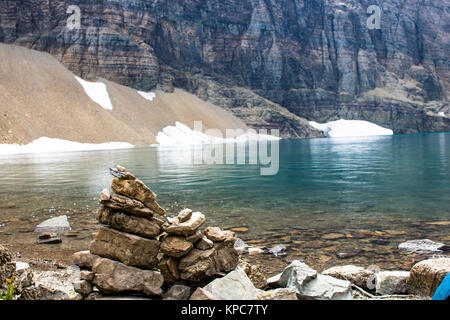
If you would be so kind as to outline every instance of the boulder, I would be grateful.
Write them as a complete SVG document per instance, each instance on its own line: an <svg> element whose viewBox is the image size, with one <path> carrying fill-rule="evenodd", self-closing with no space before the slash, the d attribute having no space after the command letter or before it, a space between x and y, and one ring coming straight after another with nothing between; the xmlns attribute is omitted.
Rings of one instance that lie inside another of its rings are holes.
<svg viewBox="0 0 450 320"><path fill-rule="evenodd" d="M167 300L167 299L174 300L189 300L190 297L192 292L192 288L188 286L183 285L175 284L163 295L163 298Z"/></svg>
<svg viewBox="0 0 450 320"><path fill-rule="evenodd" d="M376 293L380 295L402 294L406 294L408 290L407 289L407 282L410 273L407 271L384 271L376 273Z"/></svg>
<svg viewBox="0 0 450 320"><path fill-rule="evenodd" d="M179 223L175 223L169 224L164 226L164 231L170 234L188 236L194 234L197 230L197 229L201 227L206 220L205 216L199 212L194 212L188 220L184 222Z"/></svg>
<svg viewBox="0 0 450 320"><path fill-rule="evenodd" d="M422 261L414 265L410 272L410 276L407 282L408 289L409 293L432 297L434 294L437 288L443 280L446 275L450 272L450 258L438 258L436 259L430 259Z"/></svg>
<svg viewBox="0 0 450 320"><path fill-rule="evenodd" d="M187 280L197 282L204 280L209 277L217 273L214 257L215 258L215 249L201 250L194 248L187 255L183 256L179 262L178 268L180 272L180 279Z"/></svg>
<svg viewBox="0 0 450 320"><path fill-rule="evenodd" d="M71 229L68 219L66 215L56 217L46 220L38 225L36 227L34 231L34 232L38 233L47 232L59 232L70 231Z"/></svg>
<svg viewBox="0 0 450 320"><path fill-rule="evenodd" d="M192 295L191 294L190 300L217 300L217 298L211 293L207 291L202 288L197 288Z"/></svg>
<svg viewBox="0 0 450 320"><path fill-rule="evenodd" d="M219 300L255 300L257 296L258 292L251 281L246 274L241 268L237 268L237 269L230 272L225 276L214 280L204 287L202 288L206 291L210 293Z"/></svg>
<svg viewBox="0 0 450 320"><path fill-rule="evenodd" d="M90 251L81 251L74 253L72 256L71 265L75 265L81 268L87 268L92 269L92 267L95 262L98 258L101 258L97 255L91 254Z"/></svg>
<svg viewBox="0 0 450 320"><path fill-rule="evenodd" d="M179 262L177 258L164 256L161 260L158 265L158 268L162 274L164 278L165 282L174 282L180 279L180 275L178 270L178 266Z"/></svg>
<svg viewBox="0 0 450 320"><path fill-rule="evenodd" d="M95 274L93 282L96 286L100 290L106 293L136 292L143 293L147 295L160 295L162 292L161 286L163 285L164 279L160 272L148 270L144 270L129 266L119 262L104 258L99 258L92 267Z"/></svg>
<svg viewBox="0 0 450 320"><path fill-rule="evenodd" d="M439 249L445 244L441 243L435 242L428 239L421 239L419 240L412 240L405 242L399 244L398 248L402 250L405 250L413 252L422 253L442 253L443 251Z"/></svg>
<svg viewBox="0 0 450 320"><path fill-rule="evenodd" d="M256 299L257 300L298 300L296 292L294 290L287 288L277 288L279 289L274 289L266 291L263 291L257 294Z"/></svg>
<svg viewBox="0 0 450 320"><path fill-rule="evenodd" d="M100 203L106 207L111 209L144 217L151 218L153 215L153 211L149 208L145 206L142 202L123 196L117 194L112 196L109 200L100 200Z"/></svg>
<svg viewBox="0 0 450 320"><path fill-rule="evenodd" d="M352 293L351 284L349 281L337 279L326 275L318 274L315 278L304 284L298 291L296 289L297 296L299 300L353 300Z"/></svg>
<svg viewBox="0 0 450 320"><path fill-rule="evenodd" d="M160 248L163 253L169 256L178 258L183 256L189 252L192 249L193 245L191 242L185 240L185 238L181 236L175 236L169 235L162 240Z"/></svg>
<svg viewBox="0 0 450 320"><path fill-rule="evenodd" d="M120 261L130 266L143 267L151 269L157 265L158 263L157 255L160 247L160 242L153 239L149 239L115 230L107 227L100 227L99 231L97 235L90 245L90 252L97 255L108 258Z"/></svg>
<svg viewBox="0 0 450 320"><path fill-rule="evenodd" d="M120 212L114 211L104 206L101 206L98 211L97 215L97 219L100 223L108 225L115 229L149 238L153 238L157 236L162 231L161 225L161 221L153 218L148 218L140 217Z"/></svg>
<svg viewBox="0 0 450 320"><path fill-rule="evenodd" d="M369 270L362 267L351 265L346 265L340 266L333 267L323 271L321 274L331 276L338 279L350 281L352 283L366 290L373 289L373 282L371 285L371 280L375 279L375 275L374 271Z"/></svg>

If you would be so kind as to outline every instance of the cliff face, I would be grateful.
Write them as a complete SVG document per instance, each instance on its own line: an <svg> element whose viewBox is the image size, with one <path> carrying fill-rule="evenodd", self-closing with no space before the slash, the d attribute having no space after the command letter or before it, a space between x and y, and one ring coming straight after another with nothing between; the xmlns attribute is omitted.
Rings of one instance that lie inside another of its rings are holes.
<svg viewBox="0 0 450 320"><path fill-rule="evenodd" d="M450 131L450 118L438 116L438 112L449 113L448 98L450 78L448 55L450 48L449 26L450 0L372 0L148 0L79 0L29 0L25 1L1 1L0 6L0 40L51 53L73 72L87 79L101 77L142 90L158 87L168 91L180 87L229 110L253 127L280 127L284 136L318 136L301 118L323 122L340 118L367 120L392 129L398 133L440 131ZM81 8L81 29L67 29L67 8L74 4ZM381 10L380 29L368 29L369 5L378 5Z"/></svg>

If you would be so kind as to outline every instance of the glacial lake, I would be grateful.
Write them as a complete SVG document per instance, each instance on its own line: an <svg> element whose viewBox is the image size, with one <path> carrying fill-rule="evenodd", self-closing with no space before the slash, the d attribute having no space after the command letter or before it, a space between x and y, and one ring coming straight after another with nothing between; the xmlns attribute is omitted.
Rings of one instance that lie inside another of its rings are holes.
<svg viewBox="0 0 450 320"><path fill-rule="evenodd" d="M421 257L397 250L398 244L403 241L426 238L439 242L450 243L450 133L346 138L283 140L279 142L279 172L272 176L261 176L259 165L241 164L190 164L183 160L186 151L150 147L119 150L40 154L0 155L0 243L5 243L25 255L68 261L72 252L87 249L98 226L94 218L100 191L112 183L108 168L118 164L127 168L148 185L158 196L157 201L172 215L186 207L205 213L208 225L229 228L240 227L238 235L251 245L268 248L280 244L287 246L286 256L280 257L265 255L247 257L266 262L268 271L296 259L302 259L319 269L346 264L377 265L385 269L407 269ZM67 213L73 230L64 235L62 245L37 245L34 227L45 219ZM358 255L344 259L337 258L336 252L350 249L359 249ZM331 233L341 234L335 239L326 236Z"/></svg>

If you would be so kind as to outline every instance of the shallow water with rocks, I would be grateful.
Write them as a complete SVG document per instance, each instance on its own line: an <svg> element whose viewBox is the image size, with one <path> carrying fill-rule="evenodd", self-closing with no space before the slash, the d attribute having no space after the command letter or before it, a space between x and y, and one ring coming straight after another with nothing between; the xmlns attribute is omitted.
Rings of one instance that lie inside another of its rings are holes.
<svg viewBox="0 0 450 320"><path fill-rule="evenodd" d="M286 255L276 256L268 254L246 255L246 259L260 264L268 275L277 273L292 260L300 259L320 271L335 265L354 264L364 266L375 265L384 270L404 269L409 270L414 263L425 256L397 249L400 242L416 239L427 239L448 244L450 240L450 169L450 134L421 134L370 138L290 140L280 142L279 173L274 176L261 176L259 165L191 165L186 163L187 151L147 148L121 150L29 155L0 156L0 173L2 180L0 191L0 242L24 256L37 257L69 263L71 253L88 248L99 225L94 218L98 203L99 190L109 186L111 177L107 169L118 163L125 166L158 194L158 202L173 216L186 206L205 214L209 225L232 229L249 245L268 249L281 244L286 246ZM66 214L73 229L61 235L62 244L38 245L33 231L36 225L49 218Z"/></svg>

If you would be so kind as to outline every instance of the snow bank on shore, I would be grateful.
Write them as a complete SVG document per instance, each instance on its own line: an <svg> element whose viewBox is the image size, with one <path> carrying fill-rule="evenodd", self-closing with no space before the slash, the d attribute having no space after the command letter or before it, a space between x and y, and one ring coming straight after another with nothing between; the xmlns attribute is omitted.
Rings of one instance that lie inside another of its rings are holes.
<svg viewBox="0 0 450 320"><path fill-rule="evenodd" d="M140 95L147 100L152 101L156 96L157 95L153 92L148 92L138 91L139 96Z"/></svg>
<svg viewBox="0 0 450 320"><path fill-rule="evenodd" d="M122 142L113 142L97 144L82 143L59 139L44 137L37 139L26 145L8 144L0 144L0 155L11 154L45 153L66 152L86 151L95 150L125 149L135 147L131 144Z"/></svg>
<svg viewBox="0 0 450 320"><path fill-rule="evenodd" d="M281 138L263 134L258 134L254 132L246 132L235 138L222 138L208 135L202 132L193 130L187 126L177 121L174 126L167 126L159 132L156 139L160 146L186 146L204 144L213 144L228 143L252 141L269 140L278 140Z"/></svg>
<svg viewBox="0 0 450 320"><path fill-rule="evenodd" d="M89 82L82 79L76 76L75 75L76 80L81 84L85 92L91 99L102 107L106 110L112 110L113 108L107 89L106 85L101 82Z"/></svg>
<svg viewBox="0 0 450 320"><path fill-rule="evenodd" d="M340 119L342 120L333 121L326 123L322 124L312 121L309 122L310 125L320 131L324 132L325 135L331 137L346 137L365 136L388 135L393 135L393 131L382 127L367 121L359 120L348 120Z"/></svg>

